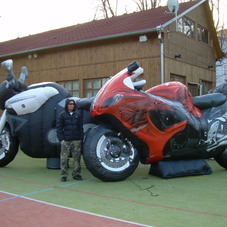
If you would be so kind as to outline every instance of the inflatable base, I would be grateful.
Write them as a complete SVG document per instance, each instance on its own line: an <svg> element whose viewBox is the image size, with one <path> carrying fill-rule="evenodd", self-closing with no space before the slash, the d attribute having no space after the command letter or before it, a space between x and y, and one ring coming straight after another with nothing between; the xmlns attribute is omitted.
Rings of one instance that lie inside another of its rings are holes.
<svg viewBox="0 0 227 227"><path fill-rule="evenodd" d="M165 179L170 178L186 176L201 175L205 175L210 174L213 172L211 168L204 159L188 159L186 160L163 160L151 165L150 167L149 174L154 175L158 177L165 178Z"/></svg>
<svg viewBox="0 0 227 227"><path fill-rule="evenodd" d="M47 158L46 167L49 169L60 169L60 158Z"/></svg>

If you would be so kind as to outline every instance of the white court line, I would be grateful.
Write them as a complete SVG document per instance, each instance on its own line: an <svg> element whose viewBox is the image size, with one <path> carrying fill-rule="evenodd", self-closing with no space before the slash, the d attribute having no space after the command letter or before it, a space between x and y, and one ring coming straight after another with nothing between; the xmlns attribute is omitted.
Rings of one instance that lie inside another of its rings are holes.
<svg viewBox="0 0 227 227"><path fill-rule="evenodd" d="M110 217L109 217L102 215L97 214L88 212L67 207L54 204L42 201L37 200L35 199L29 198L22 196L21 196L14 194L2 191L0 191L0 193L4 193L10 195L15 196L15 198L21 198L37 202L44 204L45 204L57 207L66 209L79 212L82 213L91 215L104 218L112 220L114 220L126 223L131 224L137 225L143 227L152 227L154 226L139 224L140 223L131 222L123 220Z"/></svg>

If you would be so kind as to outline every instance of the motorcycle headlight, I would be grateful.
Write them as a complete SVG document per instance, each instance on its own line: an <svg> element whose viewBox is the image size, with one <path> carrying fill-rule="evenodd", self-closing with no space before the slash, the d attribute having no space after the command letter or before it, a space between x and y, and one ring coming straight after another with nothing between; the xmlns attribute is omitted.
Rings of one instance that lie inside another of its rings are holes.
<svg viewBox="0 0 227 227"><path fill-rule="evenodd" d="M102 103L101 108L106 108L116 104L117 103L123 98L123 95L119 94L118 94L114 95L114 96L107 99Z"/></svg>
<svg viewBox="0 0 227 227"><path fill-rule="evenodd" d="M95 98L92 103L91 108L91 110L94 109L94 106L96 102L105 89L103 86L98 92L95 97Z"/></svg>
<svg viewBox="0 0 227 227"><path fill-rule="evenodd" d="M109 105L113 105L117 103L122 100L123 96L122 94L118 94L114 95L114 96L112 100L112 103Z"/></svg>

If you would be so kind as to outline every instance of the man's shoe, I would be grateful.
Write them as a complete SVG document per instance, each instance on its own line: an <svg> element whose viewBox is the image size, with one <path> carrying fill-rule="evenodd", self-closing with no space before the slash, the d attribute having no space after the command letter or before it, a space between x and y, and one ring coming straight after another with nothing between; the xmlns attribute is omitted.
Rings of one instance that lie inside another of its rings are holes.
<svg viewBox="0 0 227 227"><path fill-rule="evenodd" d="M61 176L61 181L64 182L68 179L64 176L62 178Z"/></svg>
<svg viewBox="0 0 227 227"><path fill-rule="evenodd" d="M72 177L74 178L72 179L79 180L83 180L81 176L82 175L76 175Z"/></svg>

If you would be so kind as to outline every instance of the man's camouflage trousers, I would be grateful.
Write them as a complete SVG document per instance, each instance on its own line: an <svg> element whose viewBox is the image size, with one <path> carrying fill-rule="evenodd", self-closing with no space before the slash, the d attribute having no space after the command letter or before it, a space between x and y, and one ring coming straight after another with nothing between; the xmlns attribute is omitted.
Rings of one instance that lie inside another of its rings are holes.
<svg viewBox="0 0 227 227"><path fill-rule="evenodd" d="M81 166L80 162L81 158L81 141L79 140L73 140L71 141L64 141L63 145L62 143L61 146L61 152L60 156L61 162L61 176L67 177L68 173L68 161L70 153L72 156L73 162L73 166L72 177L81 173Z"/></svg>

